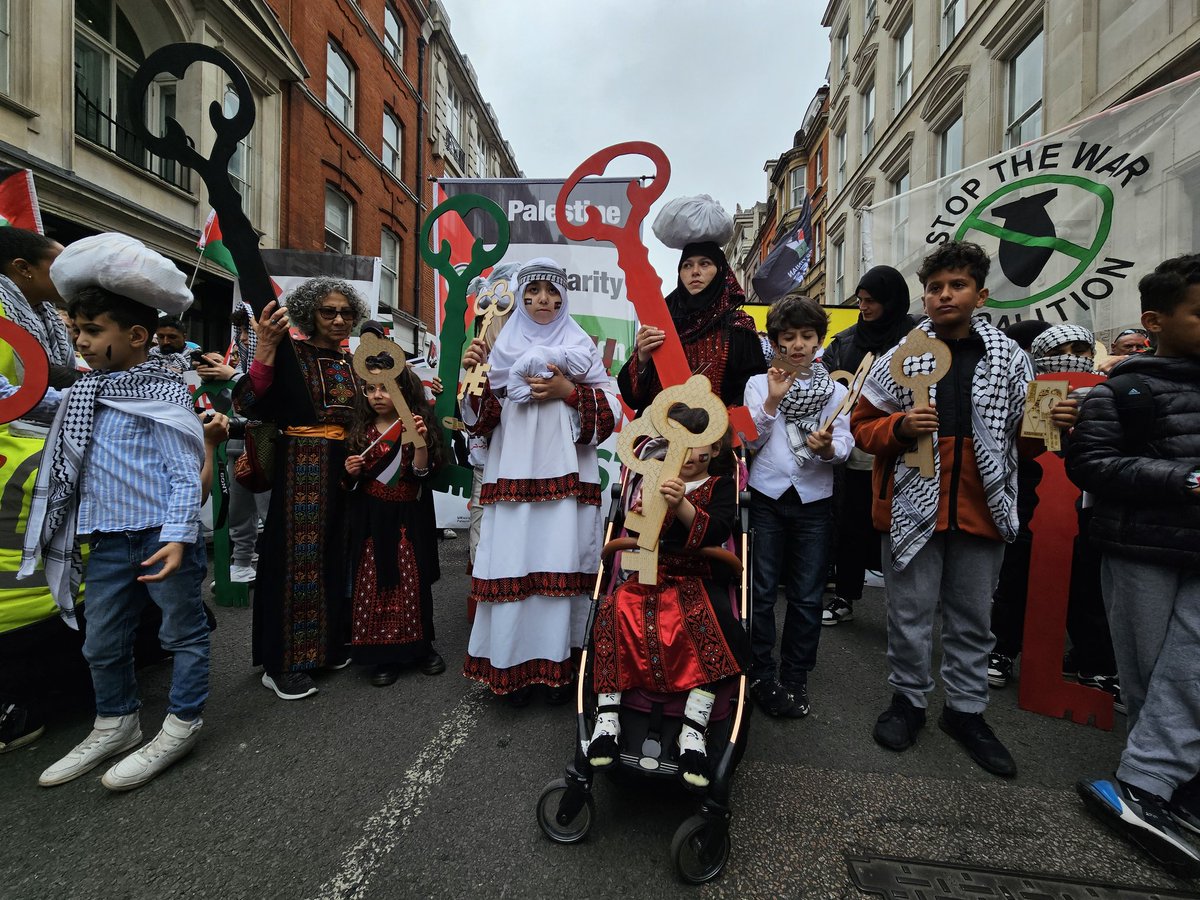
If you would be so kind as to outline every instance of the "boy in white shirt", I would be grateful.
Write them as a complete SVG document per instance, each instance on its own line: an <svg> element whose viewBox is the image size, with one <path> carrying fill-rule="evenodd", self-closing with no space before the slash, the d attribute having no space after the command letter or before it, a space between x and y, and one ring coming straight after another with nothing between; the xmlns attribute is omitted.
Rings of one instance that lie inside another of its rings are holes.
<svg viewBox="0 0 1200 900"><path fill-rule="evenodd" d="M750 523L754 533L751 693L767 715L800 718L810 711L806 677L815 665L821 622L821 597L827 569L832 526L833 465L846 461L854 445L847 412L842 412L825 428L848 391L832 379L816 358L828 330L828 317L816 302L806 297L788 296L774 303L767 315L767 335L781 358L795 371L773 366L766 374L754 376L747 383L745 398L759 435L750 445L757 453L750 467ZM787 605L780 650L781 661L777 679L773 656L776 634L774 606L781 580L785 585Z"/></svg>

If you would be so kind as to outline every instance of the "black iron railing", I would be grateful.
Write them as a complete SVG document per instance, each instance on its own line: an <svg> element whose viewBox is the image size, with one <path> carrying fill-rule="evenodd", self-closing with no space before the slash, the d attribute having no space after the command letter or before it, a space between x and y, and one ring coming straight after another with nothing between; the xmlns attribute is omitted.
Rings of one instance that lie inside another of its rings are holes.
<svg viewBox="0 0 1200 900"><path fill-rule="evenodd" d="M466 155L465 150L454 135L446 133L446 142L447 154L457 162L459 169L465 173L466 165Z"/></svg>
<svg viewBox="0 0 1200 900"><path fill-rule="evenodd" d="M148 152L142 142L129 127L111 116L110 112L97 105L77 82L75 86L75 134L113 153L121 159L177 188L191 193L191 171L174 161L161 158Z"/></svg>

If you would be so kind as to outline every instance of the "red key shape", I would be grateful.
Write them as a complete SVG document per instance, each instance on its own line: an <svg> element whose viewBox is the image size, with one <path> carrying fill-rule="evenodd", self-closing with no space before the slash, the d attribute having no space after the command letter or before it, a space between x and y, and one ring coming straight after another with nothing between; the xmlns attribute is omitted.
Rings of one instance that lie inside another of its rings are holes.
<svg viewBox="0 0 1200 900"><path fill-rule="evenodd" d="M45 395L49 382L49 361L44 349L34 336L11 320L0 315L0 342L9 344L22 361L24 368L23 383L11 397L0 401L0 424L8 423L26 414L35 407Z"/></svg>

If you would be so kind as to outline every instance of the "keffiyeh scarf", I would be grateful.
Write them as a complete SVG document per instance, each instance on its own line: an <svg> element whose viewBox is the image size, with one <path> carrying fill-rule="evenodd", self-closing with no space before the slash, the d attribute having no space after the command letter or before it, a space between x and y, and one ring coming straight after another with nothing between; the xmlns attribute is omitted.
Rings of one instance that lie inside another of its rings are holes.
<svg viewBox="0 0 1200 900"><path fill-rule="evenodd" d="M971 332L985 343L985 354L975 371L972 385L971 412L975 458L991 515L1004 541L1012 541L1017 534L1016 485L1016 431L1023 414L1027 383L1034 377L1028 355L987 321L977 317L972 320ZM922 478L919 469L909 467L901 456L896 458L890 534L894 570L901 572L934 533L937 519L941 462L936 450L935 432L934 477ZM912 389L899 387L889 372L892 354L904 353L905 341L875 361L862 393L873 406L889 414L913 408ZM927 355L905 364L908 374L932 371L935 362ZM927 319L917 326L932 335L932 323ZM937 402L937 384L930 388L931 401Z"/></svg>
<svg viewBox="0 0 1200 900"><path fill-rule="evenodd" d="M1090 345L1095 345L1095 337L1091 331L1081 326L1068 323L1062 323L1048 329L1037 336L1031 344L1031 353L1037 374L1074 372L1089 373L1095 372L1095 362L1093 358L1069 354L1050 355L1050 351L1065 344L1077 342L1085 342Z"/></svg>
<svg viewBox="0 0 1200 900"><path fill-rule="evenodd" d="M246 343L241 342L238 338L239 329L235 326L231 326L231 340L236 346L238 354L238 368L244 373L248 373L249 368L257 349L257 335L253 327L248 326ZM256 317L252 307L246 301L242 300L240 306L247 314L251 323L256 322Z"/></svg>
<svg viewBox="0 0 1200 900"><path fill-rule="evenodd" d="M78 628L73 605L82 579L82 561L76 533L78 514L80 474L91 439L97 406L103 405L169 425L192 436L202 446L203 430L192 408L192 399L182 379L164 368L159 358L151 359L115 376L95 370L88 372L67 392L52 425L36 481L26 529L25 542L18 579L33 576L39 558L44 560L47 583L65 621L71 628Z"/></svg>
<svg viewBox="0 0 1200 900"><path fill-rule="evenodd" d="M819 428L821 412L834 394L834 383L825 368L819 361L812 365L811 377L804 379L797 377L779 404L779 410L784 416L789 445L796 458L802 462L816 458L806 443L808 436Z"/></svg>
<svg viewBox="0 0 1200 900"><path fill-rule="evenodd" d="M11 320L35 337L45 350L51 364L73 368L76 364L74 351L67 328L52 304L42 302L31 304L12 280L0 274L0 304L3 308L3 316Z"/></svg>

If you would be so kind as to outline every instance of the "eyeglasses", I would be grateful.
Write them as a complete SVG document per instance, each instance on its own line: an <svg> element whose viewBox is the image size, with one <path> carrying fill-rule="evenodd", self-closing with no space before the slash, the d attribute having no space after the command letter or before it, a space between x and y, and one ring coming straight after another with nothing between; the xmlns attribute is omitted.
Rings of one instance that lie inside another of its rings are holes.
<svg viewBox="0 0 1200 900"><path fill-rule="evenodd" d="M346 323L355 323L358 319L358 312L352 308L342 308L321 306L317 308L317 312L323 320L333 322L339 315Z"/></svg>

